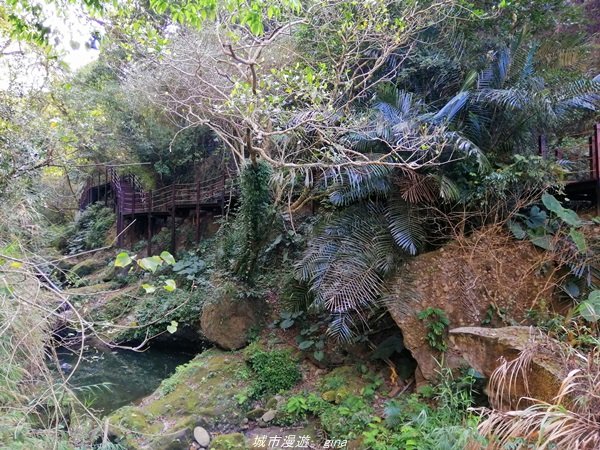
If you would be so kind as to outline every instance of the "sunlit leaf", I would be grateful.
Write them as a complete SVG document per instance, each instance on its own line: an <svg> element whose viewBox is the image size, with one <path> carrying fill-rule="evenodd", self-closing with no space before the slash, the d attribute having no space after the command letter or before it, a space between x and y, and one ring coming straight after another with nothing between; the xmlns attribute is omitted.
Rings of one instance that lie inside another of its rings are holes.
<svg viewBox="0 0 600 450"><path fill-rule="evenodd" d="M176 321L171 321L170 325L167 326L167 331L171 334L173 334L177 332L178 326L178 322Z"/></svg>
<svg viewBox="0 0 600 450"><path fill-rule="evenodd" d="M129 255L127 252L122 252L117 255L114 264L115 267L126 267L130 265L133 261L133 260Z"/></svg>
<svg viewBox="0 0 600 450"><path fill-rule="evenodd" d="M162 263L164 261L158 256L150 256L152 257L147 257L140 260L138 260L138 264L142 269L150 271L154 273Z"/></svg>
<svg viewBox="0 0 600 450"><path fill-rule="evenodd" d="M166 281L165 279L165 284L163 287L166 291L171 292L175 290L176 288L176 284L174 280L172 279L167 279Z"/></svg>
<svg viewBox="0 0 600 450"><path fill-rule="evenodd" d="M173 256L169 252L165 251L161 252L160 256L166 263L170 265L174 265L176 262Z"/></svg>
<svg viewBox="0 0 600 450"><path fill-rule="evenodd" d="M578 306L577 311L586 321L596 323L600 318L600 290L595 290L590 293L587 300L583 302Z"/></svg>
<svg viewBox="0 0 600 450"><path fill-rule="evenodd" d="M152 293L156 291L156 287L152 285L145 283L143 284L142 285L143 290L144 289L146 293Z"/></svg>

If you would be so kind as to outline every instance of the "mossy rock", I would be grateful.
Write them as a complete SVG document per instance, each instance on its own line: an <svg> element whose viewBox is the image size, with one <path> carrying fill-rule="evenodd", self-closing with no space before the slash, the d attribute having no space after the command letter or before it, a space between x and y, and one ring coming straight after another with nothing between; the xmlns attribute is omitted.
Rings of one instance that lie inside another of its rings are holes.
<svg viewBox="0 0 600 450"><path fill-rule="evenodd" d="M262 417L266 410L262 408L255 408L247 413L246 417L250 420L256 420Z"/></svg>
<svg viewBox="0 0 600 450"><path fill-rule="evenodd" d="M210 430L229 429L240 426L245 417L245 413L237 401L238 395L247 395L249 390L249 381L244 381L237 375L247 367L241 353L229 353L211 349L199 355L187 364L178 368L177 373L167 380L150 396L143 400L140 406L121 408L110 416L110 421L116 430L132 425L132 429L141 433L155 434L158 427L162 436L193 428L199 424ZM163 449L168 443L162 438L134 434L126 436L128 442L133 440L141 447L153 449Z"/></svg>
<svg viewBox="0 0 600 450"><path fill-rule="evenodd" d="M95 272L101 268L105 266L105 261L93 258L89 258L77 264L71 268L71 272L80 277L83 277L91 274Z"/></svg>
<svg viewBox="0 0 600 450"><path fill-rule="evenodd" d="M248 450L249 448L246 442L244 435L240 433L233 433L220 435L215 436L210 446L210 450Z"/></svg>
<svg viewBox="0 0 600 450"><path fill-rule="evenodd" d="M324 376L320 383L320 389L321 397L326 401L338 404L343 402L348 396L353 395L359 396L368 383L363 377L357 368L353 366L344 366L333 369L331 372Z"/></svg>

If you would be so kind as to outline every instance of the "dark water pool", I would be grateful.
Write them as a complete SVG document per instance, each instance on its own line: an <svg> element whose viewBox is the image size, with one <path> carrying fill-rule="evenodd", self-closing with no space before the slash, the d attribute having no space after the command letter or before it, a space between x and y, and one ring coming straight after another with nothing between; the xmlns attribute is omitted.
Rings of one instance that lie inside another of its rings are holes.
<svg viewBox="0 0 600 450"><path fill-rule="evenodd" d="M143 352L138 352L118 349L96 348L92 346L88 346L81 361L69 381L79 398L88 406L92 408L102 415L108 414L120 407L136 401L150 394L158 387L162 380L174 373L176 367L187 362L192 359L194 355L190 353L168 351L158 348L150 348ZM78 353L65 348L61 348L57 351L62 370L66 375L72 372L78 358Z"/></svg>

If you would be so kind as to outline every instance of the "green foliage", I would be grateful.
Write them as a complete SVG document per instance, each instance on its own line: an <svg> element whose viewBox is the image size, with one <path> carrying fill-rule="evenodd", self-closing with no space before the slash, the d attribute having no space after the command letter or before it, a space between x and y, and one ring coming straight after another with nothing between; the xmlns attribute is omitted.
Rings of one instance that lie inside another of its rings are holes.
<svg viewBox="0 0 600 450"><path fill-rule="evenodd" d="M232 222L222 227L221 233L220 254L221 264L226 267L246 282L252 282L255 276L260 252L265 244L275 216L272 204L270 188L271 168L265 161L259 161L255 164L247 164L243 169L240 181L240 192L239 197L240 205Z"/></svg>
<svg viewBox="0 0 600 450"><path fill-rule="evenodd" d="M156 255L143 258L137 260L137 255L130 256L127 252L121 252L115 257L114 266L118 268L126 268L132 265L134 261L137 263L137 267L141 268L144 271L154 274L157 270L165 265L170 265L172 266L176 264L174 257L168 251L162 251L160 256ZM168 292L173 292L177 287L176 282L172 279L167 279L161 276L161 281L163 282L162 289ZM141 286L147 293L151 293L155 292L157 288L151 284L145 283ZM130 267L129 274L133 271L135 267Z"/></svg>
<svg viewBox="0 0 600 450"><path fill-rule="evenodd" d="M306 312L302 311L290 312L292 311L281 311L279 320L274 321L273 326L277 326L284 330L290 329L296 324L300 329L299 335L296 336L296 341L298 345L298 349L304 352L309 353L318 361L322 362L325 358L325 350L327 321L323 316L308 316Z"/></svg>
<svg viewBox="0 0 600 450"><path fill-rule="evenodd" d="M280 0L267 2L259 1L253 1L241 3L234 0L228 0L220 2L209 0L198 0L183 4L161 0L151 0L150 5L157 14L168 14L174 21L200 28L207 22L214 21L219 16L226 14L231 22L246 28L254 35L259 36L264 33L264 24L269 20L280 18L286 12L298 12L301 8L301 2L297 0Z"/></svg>
<svg viewBox="0 0 600 450"><path fill-rule="evenodd" d="M587 279L586 284L590 287L594 267L589 261L593 260L594 248L597 244L594 238L588 241L583 231L584 226L593 226L593 220L584 220L573 210L563 207L555 197L545 192L541 198L543 206L547 209L547 212L542 210L536 205L532 206L529 210L517 215L515 219L509 223L509 227L514 237L518 239L528 238L534 245L551 252L557 263L568 267L572 275L579 279ZM576 298L581 294L581 290L568 280L562 288L571 298Z"/></svg>
<svg viewBox="0 0 600 450"><path fill-rule="evenodd" d="M309 405L307 400L304 396L298 395L289 398L286 403L284 409L286 413L297 419L304 419L310 410Z"/></svg>
<svg viewBox="0 0 600 450"><path fill-rule="evenodd" d="M457 173L456 178L463 188L466 203L475 209L500 208L500 212L505 214L511 211L525 199L538 197L542 192L559 185L564 174L564 169L553 161L536 156L513 155L509 164L500 164L496 170L481 172L465 163L456 166Z"/></svg>
<svg viewBox="0 0 600 450"><path fill-rule="evenodd" d="M431 450L446 449L461 450L471 443L483 441L477 432L478 417L468 410L473 404L473 387L475 380L473 374L468 372L459 378L453 377L451 371L443 369L440 374L439 384L435 385L426 396L414 394L386 402L384 410L385 421L373 420L363 434L363 442L366 448L372 450L394 450L398 448L418 450ZM432 399L435 405L429 404Z"/></svg>
<svg viewBox="0 0 600 450"><path fill-rule="evenodd" d="M331 314L329 333L336 338L349 341L356 332L355 317L377 304L384 287L384 280L391 272L401 258L409 252L415 252L424 235L420 218L414 208L399 201L386 205L379 203L369 203L346 208L331 218L320 232L309 242L303 259L297 263L297 277L308 289L311 307Z"/></svg>
<svg viewBox="0 0 600 450"><path fill-rule="evenodd" d="M594 290L589 294L587 299L578 305L577 312L588 322L596 323L600 318L600 290Z"/></svg>
<svg viewBox="0 0 600 450"><path fill-rule="evenodd" d="M422 321L423 321L427 331L426 337L427 341L431 348L435 349L444 353L447 349L446 335L449 324L449 320L443 310L429 307L418 313L417 318Z"/></svg>
<svg viewBox="0 0 600 450"><path fill-rule="evenodd" d="M193 360L189 362L178 366L177 366L174 374L162 381L159 388L159 391L162 396L164 396L175 391L180 384L187 378L189 377L190 370L191 370L199 364L198 361Z"/></svg>
<svg viewBox="0 0 600 450"><path fill-rule="evenodd" d="M115 224L115 216L111 209L106 207L100 203L95 203L78 214L75 220L66 231L63 238L66 243L66 248L69 254L75 254L87 250L99 248L106 245L107 232Z"/></svg>
<svg viewBox="0 0 600 450"><path fill-rule="evenodd" d="M120 336L121 340L129 339L140 340L147 335L152 336L165 331L172 333L185 326L196 327L201 313L202 307L207 297L206 287L200 286L189 292L183 289L179 289L170 292L162 289L146 295L140 300L135 308L135 319L139 328L133 329Z"/></svg>
<svg viewBox="0 0 600 450"><path fill-rule="evenodd" d="M173 272L189 281L199 281L206 270L207 270L208 264L205 260L201 259L198 255L192 252L188 252L178 259L178 260L172 267Z"/></svg>
<svg viewBox="0 0 600 450"><path fill-rule="evenodd" d="M246 352L248 364L254 373L254 377L253 396L260 396L278 393L290 389L300 381L302 376L296 361L292 357L288 351L282 350L278 350L266 351L259 348L249 347Z"/></svg>

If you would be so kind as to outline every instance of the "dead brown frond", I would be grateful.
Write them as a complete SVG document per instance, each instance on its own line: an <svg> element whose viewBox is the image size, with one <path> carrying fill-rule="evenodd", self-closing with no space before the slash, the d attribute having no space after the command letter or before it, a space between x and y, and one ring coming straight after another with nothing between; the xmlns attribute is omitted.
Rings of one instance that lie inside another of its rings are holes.
<svg viewBox="0 0 600 450"><path fill-rule="evenodd" d="M505 411L494 409L488 409L483 412L484 419L479 427L479 431L489 439L489 449L503 449L510 445L522 445L528 448L544 449L549 448L567 450L600 449L600 360L598 353L594 352L587 355L579 353L562 356L565 367L580 366L571 370L565 377L556 396L549 402L529 398L525 398L531 405L522 410ZM496 391L503 392L514 387L514 380L519 376L527 377L530 371L526 368L531 362L531 350L510 363L505 363L495 372L490 381Z"/></svg>

